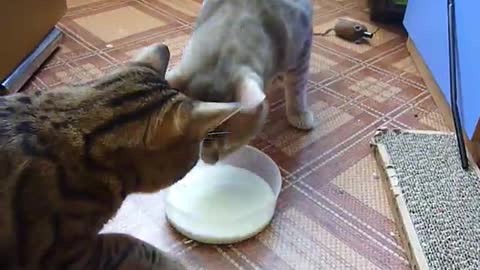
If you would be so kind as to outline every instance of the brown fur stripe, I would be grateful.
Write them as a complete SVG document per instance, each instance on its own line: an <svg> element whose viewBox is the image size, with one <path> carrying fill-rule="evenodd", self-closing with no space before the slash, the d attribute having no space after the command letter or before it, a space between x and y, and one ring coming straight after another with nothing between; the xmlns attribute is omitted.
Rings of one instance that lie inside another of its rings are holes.
<svg viewBox="0 0 480 270"><path fill-rule="evenodd" d="M86 264L86 268L84 269L99 269L99 267L98 267L103 256L102 252L104 248L104 238L102 237L97 237L96 240L94 247L94 250L92 250L88 261Z"/></svg>
<svg viewBox="0 0 480 270"><path fill-rule="evenodd" d="M124 249L116 256L108 256L109 259L113 259L115 260L109 262L107 265L108 268L104 268L104 269L115 270L119 269L123 269L121 266L129 256L133 254L132 250L134 250L136 246L134 242L128 242L126 246L120 248Z"/></svg>
<svg viewBox="0 0 480 270"><path fill-rule="evenodd" d="M77 85L75 86L91 86L100 91L112 88L114 86L125 83L127 81L135 81L136 77L142 78L142 82L147 78L153 79L164 82L168 87L168 83L160 78L162 77L151 65L138 63L129 64L129 69L122 71L118 74L113 74L102 80L97 80Z"/></svg>
<svg viewBox="0 0 480 270"><path fill-rule="evenodd" d="M0 117L9 117L13 114L11 112L5 111L1 111L0 113Z"/></svg>
<svg viewBox="0 0 480 270"><path fill-rule="evenodd" d="M57 175L56 180L62 196L66 200L80 200L84 201L105 202L111 202L111 198L100 198L93 193L87 192L82 190L77 190L69 185L69 179L67 176L65 168L61 165L57 165L56 168Z"/></svg>
<svg viewBox="0 0 480 270"><path fill-rule="evenodd" d="M51 219L51 223L52 229L54 233L53 236L52 243L45 251L42 256L40 261L41 269L47 270L51 270L52 269L50 265L51 261L50 260L54 257L56 252L57 252L57 245L60 241L60 229L61 223L59 214L54 214Z"/></svg>
<svg viewBox="0 0 480 270"><path fill-rule="evenodd" d="M46 159L53 162L55 160L55 156L51 153L47 147L41 147L39 143L34 141L36 138L34 135L24 134L21 143L22 150L25 154L33 157L37 157Z"/></svg>
<svg viewBox="0 0 480 270"><path fill-rule="evenodd" d="M29 121L22 121L24 122L20 122L16 127L16 132L19 134L34 134L36 130L36 128L34 128L33 123Z"/></svg>
<svg viewBox="0 0 480 270"><path fill-rule="evenodd" d="M97 137L107 133L118 127L130 122L138 120L152 113L165 105L169 101L173 98L178 95L178 92L171 90L165 90L166 93L164 95L161 99L146 106L134 112L121 115L104 124L97 127L91 133L84 135L85 146L84 150L87 164L93 167L99 168L103 167L99 164L96 164L91 155L91 149L94 142Z"/></svg>
<svg viewBox="0 0 480 270"><path fill-rule="evenodd" d="M158 94L159 91L164 91L167 87L168 89L168 85L165 81L156 80L150 82L148 81L144 83L146 87L148 88L143 91L139 91L131 93L128 93L111 99L109 103L110 106L115 107L121 106L128 102L133 102L150 97L150 96Z"/></svg>
<svg viewBox="0 0 480 270"><path fill-rule="evenodd" d="M17 101L24 104L31 104L32 102L30 98L31 97L26 96L22 96L18 98Z"/></svg>
<svg viewBox="0 0 480 270"><path fill-rule="evenodd" d="M34 173L28 166L24 170L19 173L13 196L12 197L12 211L14 216L15 224L16 225L12 227L15 229L16 241L20 245L17 245L17 252L18 258L15 258L18 265L22 266L29 261L28 255L23 251L25 251L21 244L26 242L28 235L29 231L27 227L27 223L23 214L23 205L26 200L27 199L23 197L23 193L29 181L32 177Z"/></svg>

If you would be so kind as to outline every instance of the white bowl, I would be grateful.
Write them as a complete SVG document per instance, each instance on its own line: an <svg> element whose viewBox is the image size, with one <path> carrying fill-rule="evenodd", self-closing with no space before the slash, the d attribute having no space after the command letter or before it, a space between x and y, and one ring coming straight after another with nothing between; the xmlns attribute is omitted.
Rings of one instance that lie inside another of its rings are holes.
<svg viewBox="0 0 480 270"><path fill-rule="evenodd" d="M256 209L253 213L240 215L237 213L232 213L232 217L223 221L221 226L231 226L237 228L236 233L220 233L214 229L215 227L214 221L204 219L202 216L188 214L172 204L169 199L170 189L166 192L166 217L170 224L179 232L190 239L209 244L229 244L245 240L255 235L264 229L270 222L273 216L277 201L281 188L282 180L280 172L278 167L270 157L256 148L249 146L245 146L221 161L220 163L230 165L239 168L245 169L257 175L265 181L271 189L275 199L274 203L268 203L262 208ZM211 223L208 230L198 231L193 234L192 229L186 228L191 225L184 226L186 220L191 220L192 224L197 221L203 224ZM254 226L249 221L257 218L260 210L263 221ZM184 220L182 221L177 224L177 220ZM170 188L174 189L175 185ZM243 228L249 228L244 230Z"/></svg>
<svg viewBox="0 0 480 270"><path fill-rule="evenodd" d="M250 146L245 146L224 159L222 163L245 169L261 177L271 188L277 199L281 191L282 179L281 174L279 169L275 162L266 154L254 147Z"/></svg>

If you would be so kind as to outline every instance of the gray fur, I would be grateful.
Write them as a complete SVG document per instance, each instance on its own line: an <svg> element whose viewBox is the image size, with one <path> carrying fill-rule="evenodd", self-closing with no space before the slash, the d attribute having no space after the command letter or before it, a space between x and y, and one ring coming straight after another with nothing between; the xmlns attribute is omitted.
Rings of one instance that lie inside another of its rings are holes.
<svg viewBox="0 0 480 270"><path fill-rule="evenodd" d="M313 117L307 107L305 86L307 81L312 35L312 5L310 0L207 0L204 4L197 21L194 33L186 47L180 64L168 73L166 77L171 85L190 96L205 101L240 102L244 107L243 112L230 119L222 126L233 134L222 141L210 146L216 158L203 157L213 161L235 150L255 136L261 129L266 118L267 106L264 95L272 81L281 75L285 75L285 88L287 118L292 125L298 128L307 130L313 128ZM248 126L244 126L247 121L254 121Z"/></svg>

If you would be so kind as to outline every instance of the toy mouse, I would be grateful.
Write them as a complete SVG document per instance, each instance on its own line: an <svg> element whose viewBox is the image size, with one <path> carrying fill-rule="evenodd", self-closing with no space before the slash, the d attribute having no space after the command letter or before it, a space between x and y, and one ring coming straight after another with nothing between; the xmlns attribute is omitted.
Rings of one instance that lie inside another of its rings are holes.
<svg viewBox="0 0 480 270"><path fill-rule="evenodd" d="M361 43L365 38L371 39L378 30L378 29L374 32L369 32L366 26L357 22L343 18L338 19L338 20L333 28L327 30L323 33L316 33L313 35L319 35L324 36L333 31L335 32L336 36L349 41L353 42L357 44Z"/></svg>

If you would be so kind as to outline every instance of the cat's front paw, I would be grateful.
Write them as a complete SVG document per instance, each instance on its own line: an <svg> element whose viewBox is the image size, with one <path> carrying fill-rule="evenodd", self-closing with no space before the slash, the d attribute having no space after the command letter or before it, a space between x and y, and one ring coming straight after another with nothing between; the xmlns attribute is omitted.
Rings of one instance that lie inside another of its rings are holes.
<svg viewBox="0 0 480 270"><path fill-rule="evenodd" d="M303 130L310 130L314 128L315 124L315 122L314 117L312 112L308 110L308 111L301 112L297 112L287 111L287 118L290 124L296 128Z"/></svg>

